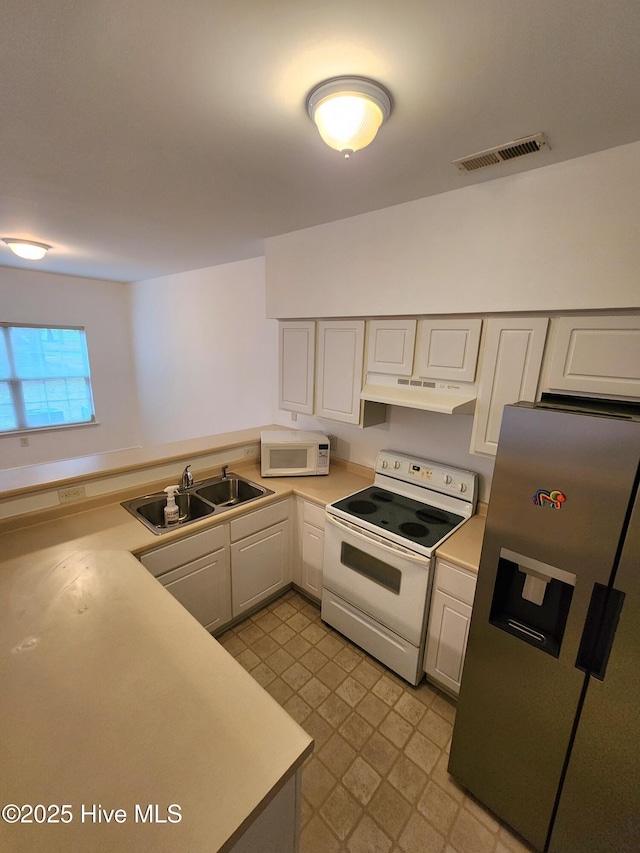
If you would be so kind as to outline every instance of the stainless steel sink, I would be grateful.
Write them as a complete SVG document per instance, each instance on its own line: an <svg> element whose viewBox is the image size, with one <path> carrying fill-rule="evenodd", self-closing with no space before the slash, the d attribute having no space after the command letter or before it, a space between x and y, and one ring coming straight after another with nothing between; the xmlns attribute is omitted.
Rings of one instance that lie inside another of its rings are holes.
<svg viewBox="0 0 640 853"><path fill-rule="evenodd" d="M167 496L164 492L144 496L122 503L123 507L131 513L155 533L159 534L210 515L215 512L215 507L191 493L180 493L175 495L176 503L179 509L180 519L178 525L165 526L164 509L167 502Z"/></svg>
<svg viewBox="0 0 640 853"><path fill-rule="evenodd" d="M231 507L263 496L267 491L266 489L234 475L229 475L224 479L199 486L195 489L196 494L218 507Z"/></svg>
<svg viewBox="0 0 640 853"><path fill-rule="evenodd" d="M232 508L274 493L273 491L258 485L235 474L230 473L224 477L216 477L195 483L190 488L181 490L174 495L181 519L177 525L166 526L164 518L164 509L168 497L163 491L122 502L121 505L155 534L159 535Z"/></svg>

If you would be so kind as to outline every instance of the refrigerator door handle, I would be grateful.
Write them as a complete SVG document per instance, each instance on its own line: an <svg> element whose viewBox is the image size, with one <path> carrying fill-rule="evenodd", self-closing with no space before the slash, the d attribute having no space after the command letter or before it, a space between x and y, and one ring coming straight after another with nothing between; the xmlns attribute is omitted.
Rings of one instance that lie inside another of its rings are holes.
<svg viewBox="0 0 640 853"><path fill-rule="evenodd" d="M608 660L615 636L625 597L625 593L595 582L587 617L585 623L575 666L580 670L602 681L605 677Z"/></svg>

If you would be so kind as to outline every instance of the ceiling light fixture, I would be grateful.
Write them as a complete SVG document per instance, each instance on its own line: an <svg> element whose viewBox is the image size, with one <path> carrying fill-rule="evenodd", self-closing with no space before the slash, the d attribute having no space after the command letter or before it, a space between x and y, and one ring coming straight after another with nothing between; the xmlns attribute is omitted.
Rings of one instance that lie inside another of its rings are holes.
<svg viewBox="0 0 640 853"><path fill-rule="evenodd" d="M15 238L2 238L13 253L21 258L28 260L40 260L52 246L39 242Z"/></svg>
<svg viewBox="0 0 640 853"><path fill-rule="evenodd" d="M356 151L365 147L373 141L381 125L391 115L392 101L389 92L378 83L367 78L357 77L339 77L330 79L318 85L309 93L306 103L308 114L315 123L324 142L348 158Z"/></svg>

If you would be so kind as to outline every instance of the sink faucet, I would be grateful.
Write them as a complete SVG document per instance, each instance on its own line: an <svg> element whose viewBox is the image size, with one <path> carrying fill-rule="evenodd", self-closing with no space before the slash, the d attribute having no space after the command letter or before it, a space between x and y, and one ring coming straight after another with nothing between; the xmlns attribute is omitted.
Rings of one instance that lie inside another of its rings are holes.
<svg viewBox="0 0 640 853"><path fill-rule="evenodd" d="M227 465L223 465L222 468L221 478L223 479L227 479L227 471L229 466Z"/></svg>
<svg viewBox="0 0 640 853"><path fill-rule="evenodd" d="M181 475L180 488L182 490L186 490L193 486L194 483L193 476L189 470L191 466L187 465Z"/></svg>

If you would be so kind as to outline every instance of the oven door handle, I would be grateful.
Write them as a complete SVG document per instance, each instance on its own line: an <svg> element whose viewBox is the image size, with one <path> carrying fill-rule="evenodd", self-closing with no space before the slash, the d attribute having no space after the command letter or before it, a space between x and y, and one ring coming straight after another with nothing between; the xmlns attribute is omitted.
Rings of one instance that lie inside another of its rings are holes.
<svg viewBox="0 0 640 853"><path fill-rule="evenodd" d="M392 555L401 557L415 563L426 567L430 563L430 558L426 556L418 554L400 545L396 545L388 542L381 537L364 531L356 525L338 518L326 512L325 518L327 522L361 540L361 541L370 543Z"/></svg>

